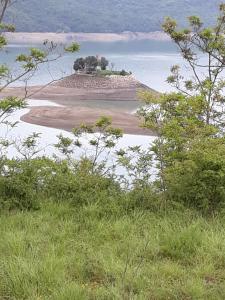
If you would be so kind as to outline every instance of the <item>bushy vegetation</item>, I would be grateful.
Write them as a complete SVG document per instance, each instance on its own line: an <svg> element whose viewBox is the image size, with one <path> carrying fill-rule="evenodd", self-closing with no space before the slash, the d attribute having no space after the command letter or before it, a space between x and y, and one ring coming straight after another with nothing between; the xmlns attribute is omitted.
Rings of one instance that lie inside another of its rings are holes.
<svg viewBox="0 0 225 300"><path fill-rule="evenodd" d="M79 71L85 73L91 73L96 72L98 66L102 71L106 70L107 66L108 66L109 62L105 57L91 56L89 56L84 58L82 57L75 60L73 68L76 72Z"/></svg>
<svg viewBox="0 0 225 300"><path fill-rule="evenodd" d="M101 71L97 73L100 75L105 76L116 75L123 76L127 76L133 74L130 72L128 72L124 70L119 71L113 70L101 70Z"/></svg>
<svg viewBox="0 0 225 300"><path fill-rule="evenodd" d="M131 72L127 72L123 69L120 71L114 70L114 63L110 63L110 68L106 68L109 66L109 61L104 57L93 56L89 56L84 58L82 57L76 59L73 66L74 71L79 73L80 74L92 74L106 76L115 75L126 76L131 74Z"/></svg>
<svg viewBox="0 0 225 300"><path fill-rule="evenodd" d="M121 32L125 31L142 32L147 32L161 30L161 26L164 16L171 16L179 20L180 23L185 24L185 18L190 15L200 15L209 24L213 24L213 18L216 14L217 5L221 4L220 0L187 0L142 0L141 3L137 0L116 0L112 1L108 0L104 0L92 1L91 6L89 0L84 0L80 1L76 0L39 0L38 2L34 0L23 0L10 7L8 18L9 21L15 23L18 31L45 32L102 32Z"/></svg>

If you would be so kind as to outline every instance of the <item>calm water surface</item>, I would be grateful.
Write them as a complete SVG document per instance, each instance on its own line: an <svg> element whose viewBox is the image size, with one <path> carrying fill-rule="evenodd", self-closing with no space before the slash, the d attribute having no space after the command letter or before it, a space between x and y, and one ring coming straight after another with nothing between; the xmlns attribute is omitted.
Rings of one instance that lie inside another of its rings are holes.
<svg viewBox="0 0 225 300"><path fill-rule="evenodd" d="M135 77L143 83L159 91L166 91L170 90L170 86L165 82L169 72L171 65L183 63L175 47L171 42L159 41L133 41L131 42L109 42L105 43L95 42L86 42L81 44L81 49L79 53L73 54L69 53L60 58L57 62L53 62L45 66L41 67L34 77L29 82L30 85L43 84L55 79L59 78L63 75L68 75L73 73L73 62L77 57L91 55L98 55L105 56L109 61L115 65L115 69L119 70L124 69L133 73ZM0 53L0 60L9 64L15 69L19 67L15 65L14 60L15 56L20 53L26 53L32 45L24 45L22 46L12 45L4 52ZM17 83L17 85L21 85L21 83Z"/></svg>

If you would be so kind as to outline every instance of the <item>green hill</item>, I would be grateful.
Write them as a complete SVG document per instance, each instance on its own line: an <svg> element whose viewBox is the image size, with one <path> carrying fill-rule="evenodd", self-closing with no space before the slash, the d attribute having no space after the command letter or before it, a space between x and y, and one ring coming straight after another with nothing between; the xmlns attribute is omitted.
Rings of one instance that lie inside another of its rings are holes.
<svg viewBox="0 0 225 300"><path fill-rule="evenodd" d="M55 32L59 31L84 32L113 32L134 31L146 32L160 30L162 20L166 16L171 16L183 22L186 16L196 14L202 16L207 22L211 22L217 11L218 5L222 0L157 0L159 1L151 0L85 0L80 1L76 0L38 0L21 0L11 7L6 18L17 25L17 30L22 31Z"/></svg>

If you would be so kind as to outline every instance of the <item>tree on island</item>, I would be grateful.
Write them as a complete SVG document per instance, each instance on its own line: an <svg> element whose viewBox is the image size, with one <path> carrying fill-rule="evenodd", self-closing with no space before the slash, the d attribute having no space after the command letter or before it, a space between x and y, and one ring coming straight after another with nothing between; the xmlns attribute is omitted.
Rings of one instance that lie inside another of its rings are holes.
<svg viewBox="0 0 225 300"><path fill-rule="evenodd" d="M100 64L101 70L106 70L107 66L109 65L109 61L104 57L101 57Z"/></svg>
<svg viewBox="0 0 225 300"><path fill-rule="evenodd" d="M84 70L85 68L85 59L81 57L82 58L78 58L74 63L74 66L73 67L75 71Z"/></svg>
<svg viewBox="0 0 225 300"><path fill-rule="evenodd" d="M79 58L74 62L74 66L73 67L75 71L82 71L88 73L95 72L98 65L98 61L96 57L94 56L89 56L85 58Z"/></svg>
<svg viewBox="0 0 225 300"><path fill-rule="evenodd" d="M98 59L94 56L89 56L85 58L85 69L87 73L91 73L96 71L98 64Z"/></svg>
<svg viewBox="0 0 225 300"><path fill-rule="evenodd" d="M74 62L74 66L73 67L76 72L79 71L85 72L86 73L90 73L95 72L98 66L102 67L101 68L101 70L106 70L107 66L109 65L109 61L104 57L101 57L101 58L99 61L97 57L93 56L89 56L85 58L79 58Z"/></svg>

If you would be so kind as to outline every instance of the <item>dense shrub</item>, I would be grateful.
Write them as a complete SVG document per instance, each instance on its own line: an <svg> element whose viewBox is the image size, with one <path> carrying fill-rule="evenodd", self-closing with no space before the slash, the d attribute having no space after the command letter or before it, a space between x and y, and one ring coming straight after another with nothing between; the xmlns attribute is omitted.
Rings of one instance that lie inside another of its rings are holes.
<svg viewBox="0 0 225 300"><path fill-rule="evenodd" d="M120 73L121 76L125 76L130 74L128 73L123 69Z"/></svg>
<svg viewBox="0 0 225 300"><path fill-rule="evenodd" d="M24 160L20 161L14 160L7 160L1 170L0 183L0 199L1 197L0 205L2 208L15 209L27 210L34 209L38 208L40 200L42 196L45 189L45 183L47 178L51 173L51 167L52 161L45 159L39 159L35 160Z"/></svg>
<svg viewBox="0 0 225 300"><path fill-rule="evenodd" d="M139 209L143 210L158 211L162 209L164 207L165 203L161 194L156 192L151 185L144 187L136 187L128 193L127 194L126 200L125 204L128 210L134 210Z"/></svg>
<svg viewBox="0 0 225 300"><path fill-rule="evenodd" d="M81 205L89 203L100 203L103 201L107 201L108 198L114 199L114 197L121 192L120 186L112 178L104 176L97 172L97 171L93 173L91 161L86 160L82 160L74 164L74 166L69 166L68 161L58 162L46 159L34 159L32 160L23 160L19 161L15 160L7 160L1 170L0 181L0 207L2 208L26 210L35 209L39 207L40 202L44 197L51 198L57 201L65 201L73 203L75 205Z"/></svg>
<svg viewBox="0 0 225 300"><path fill-rule="evenodd" d="M167 195L170 200L182 202L185 204L206 212L214 210L219 207L224 206L225 202L225 146L220 139L209 139L194 143L187 153L186 158L182 161L176 162L166 170Z"/></svg>
<svg viewBox="0 0 225 300"><path fill-rule="evenodd" d="M65 201L70 201L76 205L81 205L86 204L92 202L99 202L107 197L120 191L120 187L112 178L103 176L100 174L91 172L92 167L89 161L85 160L81 160L73 169L69 167L66 161L63 162L57 165L53 175L49 181L47 185L46 191L48 196L58 200Z"/></svg>

